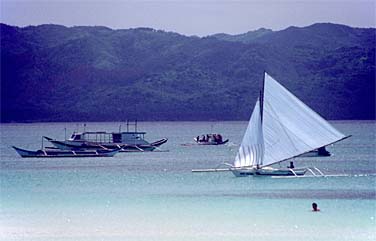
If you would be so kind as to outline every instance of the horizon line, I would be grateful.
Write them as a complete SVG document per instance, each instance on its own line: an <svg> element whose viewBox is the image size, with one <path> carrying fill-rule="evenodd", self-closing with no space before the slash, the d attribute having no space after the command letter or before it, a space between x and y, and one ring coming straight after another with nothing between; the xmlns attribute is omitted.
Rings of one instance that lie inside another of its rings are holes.
<svg viewBox="0 0 376 241"><path fill-rule="evenodd" d="M283 31L292 28L297 28L299 29L311 27L315 25L336 25L343 26L356 29L376 29L376 26L368 27L358 27L352 26L345 24L330 22L316 22L309 25L303 26L291 25L287 27L282 29L276 30L270 28L262 27L256 28L258 29L249 30L245 32L233 34L224 32L219 32L201 36L197 35L189 35L181 33L176 31L172 31L163 29L158 29L151 27L146 26L142 26L126 28L115 28L103 25L70 25L72 26L62 24L54 23L48 23L24 25L15 25L3 22L0 22L2 24L13 27L22 28L37 27L46 25L57 26L61 26L67 28L92 27L90 28L106 28L113 31L132 30L144 29L148 29L156 31L162 31L168 33L174 33L185 36L190 37L198 37L202 38L219 34L224 34L232 36L242 35L251 32L256 32L260 30L265 30L275 32Z"/></svg>

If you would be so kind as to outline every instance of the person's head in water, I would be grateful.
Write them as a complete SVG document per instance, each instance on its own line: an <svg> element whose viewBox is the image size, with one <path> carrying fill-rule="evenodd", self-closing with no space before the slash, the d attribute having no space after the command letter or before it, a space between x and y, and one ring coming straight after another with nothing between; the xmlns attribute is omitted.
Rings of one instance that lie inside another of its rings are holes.
<svg viewBox="0 0 376 241"><path fill-rule="evenodd" d="M320 211L320 209L318 207L317 203L312 203L312 211Z"/></svg>

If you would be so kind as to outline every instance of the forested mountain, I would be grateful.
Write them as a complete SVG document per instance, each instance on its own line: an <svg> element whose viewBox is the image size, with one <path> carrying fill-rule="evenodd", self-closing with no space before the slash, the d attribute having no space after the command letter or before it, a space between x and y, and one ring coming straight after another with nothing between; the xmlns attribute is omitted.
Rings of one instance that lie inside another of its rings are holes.
<svg viewBox="0 0 376 241"><path fill-rule="evenodd" d="M245 120L249 118L260 89L264 70L280 82L312 108L328 119L375 119L375 29L356 28L332 24L316 24L302 28L292 27L279 31L262 29L239 35L218 34L201 38L146 28L115 30L104 27L66 27L58 25L31 26L22 28L1 24L1 122L46 121L122 121L128 119L151 120Z"/></svg>

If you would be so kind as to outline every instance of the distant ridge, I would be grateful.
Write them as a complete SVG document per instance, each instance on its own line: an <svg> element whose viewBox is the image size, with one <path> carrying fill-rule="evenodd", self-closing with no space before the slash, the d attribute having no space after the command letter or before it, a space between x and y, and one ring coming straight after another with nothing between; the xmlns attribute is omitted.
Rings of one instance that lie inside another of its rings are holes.
<svg viewBox="0 0 376 241"><path fill-rule="evenodd" d="M88 27L84 26L71 27L49 24L19 28L0 23L1 53L1 122L49 121L119 121L127 119L152 120L247 120L261 84L263 70L267 71L312 108L328 119L375 119L375 42L376 30L372 28L356 28L330 23L319 23L306 27L292 27L279 31L261 29L237 35L217 34L201 38L149 28L122 29L116 30L101 26Z"/></svg>
<svg viewBox="0 0 376 241"><path fill-rule="evenodd" d="M250 43L251 43L262 37L266 36L273 33L273 31L269 29L261 28L259 29L254 31L250 31L246 33L235 35L231 35L222 33L218 34L211 35L211 36L221 40L237 42Z"/></svg>

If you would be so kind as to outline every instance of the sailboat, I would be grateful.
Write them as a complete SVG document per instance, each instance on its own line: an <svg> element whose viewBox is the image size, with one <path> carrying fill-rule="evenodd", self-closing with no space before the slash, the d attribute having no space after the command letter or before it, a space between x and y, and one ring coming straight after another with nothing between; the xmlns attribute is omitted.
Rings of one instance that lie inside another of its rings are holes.
<svg viewBox="0 0 376 241"><path fill-rule="evenodd" d="M323 173L317 168L296 168L292 167L280 168L271 167L272 165L286 161L322 147L330 145L350 137L345 135L336 129L322 117L310 108L269 75L265 71L263 82L263 87L257 100L241 144L233 164L228 164L229 169L204 169L204 171L231 171L236 177L252 175L281 176L302 176L308 171L315 175L313 169L323 176Z"/></svg>

